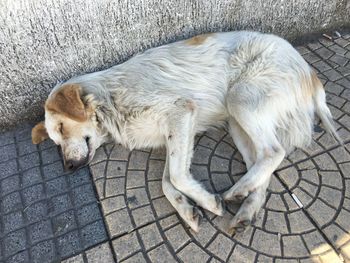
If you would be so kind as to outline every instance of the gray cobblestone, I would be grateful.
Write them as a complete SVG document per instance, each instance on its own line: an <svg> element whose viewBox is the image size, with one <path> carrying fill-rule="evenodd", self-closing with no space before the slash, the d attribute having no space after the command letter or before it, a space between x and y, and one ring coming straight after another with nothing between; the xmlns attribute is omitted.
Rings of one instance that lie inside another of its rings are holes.
<svg viewBox="0 0 350 263"><path fill-rule="evenodd" d="M138 240L136 232L131 232L133 233L128 234L117 239L113 240L112 245L113 243L113 248L119 261L122 260L136 252L141 250L141 247Z"/></svg>
<svg viewBox="0 0 350 263"><path fill-rule="evenodd" d="M113 258L112 254L111 249L108 243L104 243L104 244L99 245L91 249L86 251L86 255L88 262L89 263L99 262L100 263L110 263L114 261Z"/></svg>
<svg viewBox="0 0 350 263"><path fill-rule="evenodd" d="M104 228L104 224L102 220L98 220L98 221L89 224L83 227L81 230L82 244L84 249L100 243L106 240L107 238L106 232Z"/></svg>

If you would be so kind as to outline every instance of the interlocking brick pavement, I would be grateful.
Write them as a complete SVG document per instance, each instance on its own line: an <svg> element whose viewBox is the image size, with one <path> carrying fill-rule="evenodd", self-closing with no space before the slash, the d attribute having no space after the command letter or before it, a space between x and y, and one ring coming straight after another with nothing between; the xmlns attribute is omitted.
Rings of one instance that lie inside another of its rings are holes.
<svg viewBox="0 0 350 263"><path fill-rule="evenodd" d="M339 146L316 122L313 142L310 147L292 152L282 163L274 174L268 190L266 202L253 225L244 232L231 236L226 232L225 225L227 219L205 212L199 233L194 233L179 217L162 192L161 181L165 158L165 150L135 150L130 152L119 145L107 144L100 148L90 166L92 184L87 170L83 169L75 175L63 174L57 149L48 141L37 147L30 144L28 131L19 130L1 135L0 142L1 232L0 260L7 262L33 260L38 254L47 254L46 261L52 261L62 258L67 262L278 262L350 262L350 64L350 34L345 34L340 38L330 41L323 38L296 48L314 68L326 88L328 103L333 114L338 132L346 144ZM203 183L210 191L222 192L240 179L246 170L241 157L226 130L210 130L196 138L195 150L191 170L195 178ZM228 211L233 215L237 208L229 204Z"/></svg>
<svg viewBox="0 0 350 263"><path fill-rule="evenodd" d="M107 239L107 234L88 168L84 168L72 174L64 173L58 149L51 141L47 141L38 146L31 144L31 125L26 125L15 130L0 135L0 262L54 262L81 252Z"/></svg>

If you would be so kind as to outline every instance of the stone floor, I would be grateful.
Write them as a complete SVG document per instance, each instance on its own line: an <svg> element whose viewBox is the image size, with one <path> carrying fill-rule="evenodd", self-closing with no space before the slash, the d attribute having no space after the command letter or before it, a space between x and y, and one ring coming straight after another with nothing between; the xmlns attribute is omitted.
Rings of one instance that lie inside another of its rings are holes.
<svg viewBox="0 0 350 263"><path fill-rule="evenodd" d="M90 172L86 167L73 174L64 174L57 148L49 141L33 147L30 142L30 125L0 135L0 262L100 262L292 262L350 262L350 34L331 41L323 37L315 42L298 47L299 52L315 69L326 87L328 103L333 114L338 131L345 143L345 147L338 146L330 136L324 133L320 125L315 125L314 142L306 150L298 150L289 155L274 174L268 192L267 200L254 225L244 232L232 237L225 229L226 217L220 218L206 211L199 233L193 233L181 220L165 197L161 189L161 179L164 162L164 150L139 150L130 152L118 145L106 145L100 148L90 166ZM211 130L197 138L192 168L193 175L211 191L220 192L232 185L245 173L245 166L231 139L224 130ZM229 206L229 212L233 214L236 208Z"/></svg>

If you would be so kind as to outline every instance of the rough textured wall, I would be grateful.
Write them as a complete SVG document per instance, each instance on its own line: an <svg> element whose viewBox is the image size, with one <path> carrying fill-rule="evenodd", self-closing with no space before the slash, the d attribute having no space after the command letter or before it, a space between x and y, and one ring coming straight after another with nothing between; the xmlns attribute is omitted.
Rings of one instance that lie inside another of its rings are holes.
<svg viewBox="0 0 350 263"><path fill-rule="evenodd" d="M152 0L23 0L0 0L0 129L8 128L17 121L36 118L43 113L42 107L44 100L55 83L75 75L102 69L123 61L138 51L203 32L249 29L272 32L291 39L304 34L328 28L349 24L350 3L346 0L278 0Z"/></svg>

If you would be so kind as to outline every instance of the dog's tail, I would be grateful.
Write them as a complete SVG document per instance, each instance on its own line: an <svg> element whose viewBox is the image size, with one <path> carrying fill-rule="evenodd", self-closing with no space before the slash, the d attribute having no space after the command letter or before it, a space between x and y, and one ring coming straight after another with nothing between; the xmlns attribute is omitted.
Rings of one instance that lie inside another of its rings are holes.
<svg viewBox="0 0 350 263"><path fill-rule="evenodd" d="M335 129L332 115L326 103L326 96L325 91L323 85L319 79L318 78L315 72L312 72L311 79L312 77L312 82L314 90L313 97L314 103L318 117L321 119L322 123L324 126L325 130L331 134L333 138L337 140L341 145L343 145L343 141L342 140L339 136Z"/></svg>

